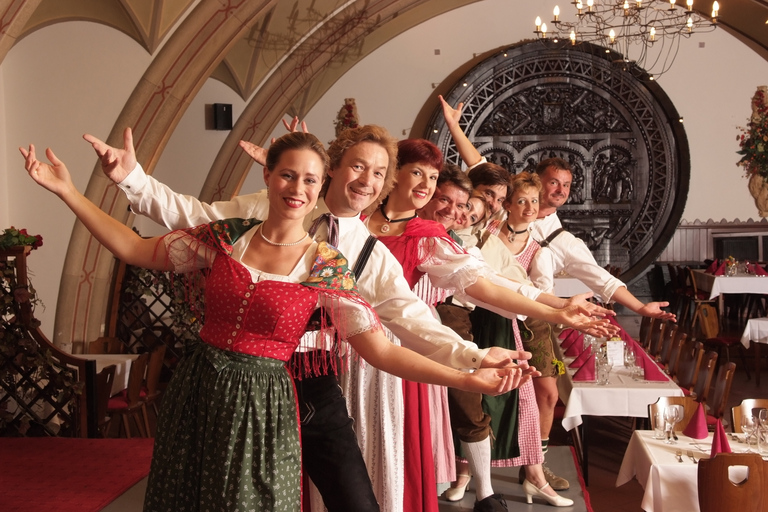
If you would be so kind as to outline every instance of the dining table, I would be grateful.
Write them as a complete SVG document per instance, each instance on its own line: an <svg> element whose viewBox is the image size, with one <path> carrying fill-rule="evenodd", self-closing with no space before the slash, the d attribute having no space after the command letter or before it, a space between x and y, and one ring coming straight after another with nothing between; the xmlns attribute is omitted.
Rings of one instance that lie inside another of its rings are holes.
<svg viewBox="0 0 768 512"><path fill-rule="evenodd" d="M608 382L603 385L592 382L573 381L573 376L576 370L567 367L576 358L564 356L559 343L554 344L556 357L564 362L567 371L557 379L558 396L565 406L562 421L563 428L573 434L575 447L581 464L584 480L588 483L589 433L588 421L590 416L629 417L644 419L648 417L648 405L656 402L660 396L684 396L681 388L669 378L663 381L651 381L633 377L631 369L624 366L614 366L609 375Z"/></svg>
<svg viewBox="0 0 768 512"><path fill-rule="evenodd" d="M741 338L741 342L747 350L751 344L754 348L755 369L756 379L756 385L760 386L760 366L761 362L760 349L760 344L768 344L768 318L764 317L752 318L748 320Z"/></svg>
<svg viewBox="0 0 768 512"><path fill-rule="evenodd" d="M82 359L95 361L96 369L96 373L100 372L107 366L112 365L116 365L115 377L113 381L110 396L113 396L127 388L131 364L140 354L73 354L73 356Z"/></svg>
<svg viewBox="0 0 768 512"><path fill-rule="evenodd" d="M705 439L694 439L679 432L677 442L669 445L662 439L655 439L652 431L636 429L633 433L624 455L616 482L617 487L625 484L635 477L644 490L641 507L645 512L696 512L700 511L698 497L698 460L711 458L713 432ZM743 435L736 436L732 434L728 441L732 452L744 452L749 449L743 441ZM743 475L734 474L733 478L738 482ZM679 449L680 456L675 455ZM738 466L733 469L739 471Z"/></svg>
<svg viewBox="0 0 768 512"><path fill-rule="evenodd" d="M768 294L768 276L759 276L754 274L738 273L734 276L720 275L716 275L707 272L703 269L693 269L692 273L697 289L701 291L709 293L709 299L718 298L718 309L721 316L724 312L724 294Z"/></svg>

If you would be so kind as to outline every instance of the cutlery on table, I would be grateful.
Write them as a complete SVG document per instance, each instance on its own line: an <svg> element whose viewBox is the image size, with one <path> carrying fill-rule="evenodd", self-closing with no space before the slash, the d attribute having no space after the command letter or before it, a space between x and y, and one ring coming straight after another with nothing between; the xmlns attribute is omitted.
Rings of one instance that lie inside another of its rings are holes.
<svg viewBox="0 0 768 512"><path fill-rule="evenodd" d="M689 457L695 465L696 463L697 465L698 461L691 450L688 450L687 453L688 457Z"/></svg>
<svg viewBox="0 0 768 512"><path fill-rule="evenodd" d="M677 451L676 449L675 455L680 463L683 463L682 455L682 451L678 449Z"/></svg>

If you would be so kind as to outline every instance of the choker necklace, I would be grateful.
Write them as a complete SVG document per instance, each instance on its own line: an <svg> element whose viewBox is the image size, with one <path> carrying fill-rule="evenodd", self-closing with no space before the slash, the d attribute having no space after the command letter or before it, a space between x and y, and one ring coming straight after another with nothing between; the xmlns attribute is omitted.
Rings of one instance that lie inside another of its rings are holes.
<svg viewBox="0 0 768 512"><path fill-rule="evenodd" d="M390 223L396 223L408 221L413 219L417 216L415 214L412 216L400 219L391 220L384 211L382 206L379 210L384 218L386 223L382 225L379 229L381 233L388 233L390 230Z"/></svg>
<svg viewBox="0 0 768 512"><path fill-rule="evenodd" d="M522 234L528 231L528 228L518 231L514 230L508 223L506 226L507 227L509 232L507 235L507 239L510 243L513 242L518 234Z"/></svg>
<svg viewBox="0 0 768 512"><path fill-rule="evenodd" d="M300 239L294 242L288 243L280 243L274 242L270 240L263 234L263 230L259 228L259 232L263 240L269 244L275 246L285 247L286 246L294 246L300 244L308 238L309 234L305 232L305 235Z"/></svg>

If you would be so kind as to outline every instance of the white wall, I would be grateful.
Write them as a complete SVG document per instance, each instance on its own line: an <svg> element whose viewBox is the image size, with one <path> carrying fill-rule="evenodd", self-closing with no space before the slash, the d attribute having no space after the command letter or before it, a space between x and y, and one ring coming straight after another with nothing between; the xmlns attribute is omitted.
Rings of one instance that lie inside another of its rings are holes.
<svg viewBox="0 0 768 512"><path fill-rule="evenodd" d="M31 254L29 265L33 283L46 308L35 311L44 331L51 339L63 263L74 222L74 215L56 198L35 184L26 174L18 147L34 143L39 152L50 146L67 165L78 188L84 190L96 163L95 155L90 145L81 138L85 132L106 138L122 108L152 58L126 35L102 25L83 22L72 22L53 25L29 35L12 48L0 67L5 95L2 108L2 116L7 128L2 142L9 151L3 153L1 180L8 180L4 195L9 212L7 223L43 236L44 246Z"/></svg>
<svg viewBox="0 0 768 512"><path fill-rule="evenodd" d="M80 137L85 131L106 138L136 83L151 62L151 56L132 39L106 26L84 22L69 22L45 27L17 43L0 66L0 228L11 224L43 235L45 244L30 260L34 283L48 309L38 313L47 335L51 335L63 260L74 219L68 210L26 178L16 147L32 142L42 149L49 144L69 166L77 186L83 190L96 163L92 150ZM447 13L404 33L375 51L341 78L306 116L311 129L326 143L334 137L333 119L347 96L356 99L361 122L381 124L397 136L412 126L414 118L433 89L431 83L438 83L475 54L532 37L533 19L551 12L552 4L519 0L486 0ZM750 99L757 85L768 83L768 63L723 30L684 41L674 66L659 82L684 118L692 156L692 186L684 214L684 219L746 219L757 215L740 169L736 167L736 126L745 124L750 112ZM155 176L182 192L197 194L227 132L206 131L203 124L206 103L232 103L235 117L243 110L244 102L221 83L210 79L192 102L156 166ZM263 188L260 170L256 165L242 188L244 193ZM143 234L156 233L149 222L136 222ZM276 127L274 135L283 134L283 127Z"/></svg>

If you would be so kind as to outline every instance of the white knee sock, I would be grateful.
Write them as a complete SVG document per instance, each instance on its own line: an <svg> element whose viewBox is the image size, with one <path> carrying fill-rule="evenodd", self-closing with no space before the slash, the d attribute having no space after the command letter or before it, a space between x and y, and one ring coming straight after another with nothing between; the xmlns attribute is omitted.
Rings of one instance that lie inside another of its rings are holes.
<svg viewBox="0 0 768 512"><path fill-rule="evenodd" d="M470 443L461 442L462 449L468 460L473 479L475 483L476 493L476 499L479 501L493 494L491 474L491 457L490 436L482 441Z"/></svg>

